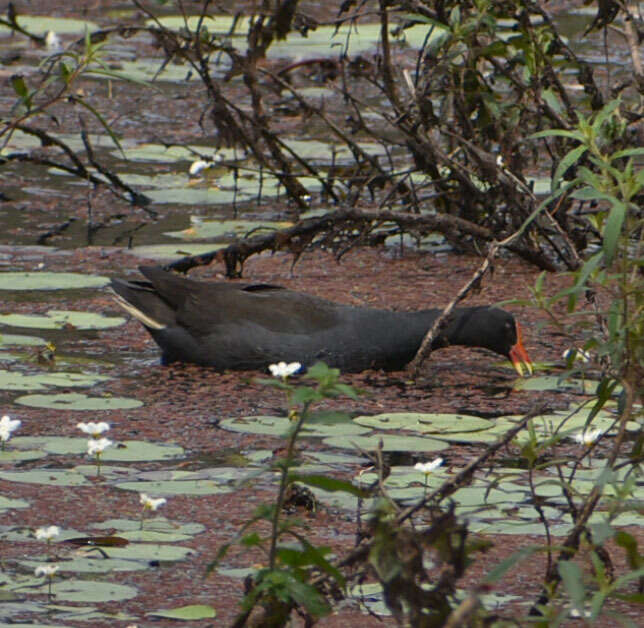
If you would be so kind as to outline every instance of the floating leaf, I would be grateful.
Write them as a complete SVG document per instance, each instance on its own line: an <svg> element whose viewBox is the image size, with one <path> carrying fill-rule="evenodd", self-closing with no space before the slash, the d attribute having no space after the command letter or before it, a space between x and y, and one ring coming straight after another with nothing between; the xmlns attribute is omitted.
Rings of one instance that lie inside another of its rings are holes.
<svg viewBox="0 0 644 628"><path fill-rule="evenodd" d="M21 499L11 499L0 495L0 512L7 510L17 509L22 508L26 508L30 507L29 502Z"/></svg>
<svg viewBox="0 0 644 628"><path fill-rule="evenodd" d="M25 346L42 346L48 344L45 340L41 338L33 336L9 334L0 334L0 347Z"/></svg>
<svg viewBox="0 0 644 628"><path fill-rule="evenodd" d="M166 618L178 620L194 621L202 619L207 619L216 617L216 612L213 607L206 605L189 605L172 609L154 611L146 613L147 616Z"/></svg>
<svg viewBox="0 0 644 628"><path fill-rule="evenodd" d="M188 495L211 495L231 492L234 487L221 484L213 480L200 479L196 480L183 479L179 480L155 481L126 482L117 484L116 488L138 492L143 492L157 496Z"/></svg>
<svg viewBox="0 0 644 628"><path fill-rule="evenodd" d="M379 441L382 439L383 443L383 451L426 452L434 452L443 450L449 447L448 443L433 439L413 436L404 436L384 434L382 435L360 436L334 436L325 438L323 442L328 446L346 449L355 449L357 446L365 450L370 451L377 449Z"/></svg>
<svg viewBox="0 0 644 628"><path fill-rule="evenodd" d="M288 432L293 426L294 422L285 417L265 416L260 415L237 418L223 419L219 426L225 429L236 432L282 436ZM369 433L371 429L350 423L340 423L330 424L316 423L309 425L305 423L301 432L301 436L324 436L337 435L341 437L365 434Z"/></svg>
<svg viewBox="0 0 644 628"><path fill-rule="evenodd" d="M359 416L354 419L355 423L377 429L398 430L402 429L434 434L448 434L454 432L468 432L489 429L494 425L491 421L475 416L456 414L401 413L388 413L370 416Z"/></svg>
<svg viewBox="0 0 644 628"><path fill-rule="evenodd" d="M95 313L51 310L45 315L11 314L4 314L0 315L0 325L6 325L16 327L51 329L60 329L70 326L76 329L86 330L93 329L105 329L118 326L125 323L125 319L121 317L108 317Z"/></svg>
<svg viewBox="0 0 644 628"><path fill-rule="evenodd" d="M212 146L197 145L177 146L166 146L162 144L147 143L137 145L136 147L125 149L125 157L130 161L157 162L163 163L190 162L205 156L213 157L215 155L226 161L237 159L243 156L240 151L232 148L220 148L215 150ZM159 65L158 61L154 61L155 71L158 70ZM114 156L119 158L122 156L120 152L115 151Z"/></svg>
<svg viewBox="0 0 644 628"><path fill-rule="evenodd" d="M198 255L218 250L227 247L228 243L212 244L200 244L187 243L183 244L166 244L144 245L135 247L127 252L138 257L160 260L173 260L190 255Z"/></svg>
<svg viewBox="0 0 644 628"><path fill-rule="evenodd" d="M142 402L135 399L116 397L89 397L83 394L73 393L64 393L62 394L38 394L22 396L14 400L14 403L34 407L55 409L80 411L87 410L99 411L121 409L130 409L142 406Z"/></svg>
<svg viewBox="0 0 644 628"><path fill-rule="evenodd" d="M79 473L67 470L36 470L25 471L0 471L0 478L7 481L49 485L54 486L76 486L88 483L86 478Z"/></svg>
<svg viewBox="0 0 644 628"><path fill-rule="evenodd" d="M51 587L52 594L60 601L77 602L86 602L89 600L96 603L103 602L112 602L130 599L137 595L137 591L134 587L112 583L89 580L54 580ZM41 592L48 593L48 585L46 584L41 587Z"/></svg>
<svg viewBox="0 0 644 628"><path fill-rule="evenodd" d="M13 390L26 391L33 390L42 390L52 386L67 387L87 387L96 385L98 383L111 379L110 377L92 374L73 373L65 372L51 372L31 375L27 375L19 372L0 369L0 390Z"/></svg>
<svg viewBox="0 0 644 628"><path fill-rule="evenodd" d="M92 288L99 288L108 284L110 280L106 277L79 273L47 272L0 272L0 290L52 290L69 289Z"/></svg>
<svg viewBox="0 0 644 628"><path fill-rule="evenodd" d="M98 25L90 21L65 18L41 16L19 15L17 19L18 24L27 31L37 34L44 34L48 31L53 31L59 34L70 34L81 35L86 32L91 32L98 29ZM8 26L0 25L0 33L4 34L10 32Z"/></svg>
<svg viewBox="0 0 644 628"><path fill-rule="evenodd" d="M177 458L184 454L184 450L179 446L162 443L154 443L143 441L126 440L117 442L102 453L101 458L104 461L128 462L162 460ZM34 437L35 441L39 442L42 449L47 453L64 455L77 454L85 454L87 449L87 438L59 437ZM29 445L31 441L29 436L19 443Z"/></svg>
<svg viewBox="0 0 644 628"><path fill-rule="evenodd" d="M222 220L218 221L209 221L197 222L193 224L187 229L181 231L167 232L164 234L166 235L187 240L192 239L209 239L220 238L226 236L244 237L247 233L254 232L263 232L281 229L291 226L294 223L286 222L255 221L237 220Z"/></svg>

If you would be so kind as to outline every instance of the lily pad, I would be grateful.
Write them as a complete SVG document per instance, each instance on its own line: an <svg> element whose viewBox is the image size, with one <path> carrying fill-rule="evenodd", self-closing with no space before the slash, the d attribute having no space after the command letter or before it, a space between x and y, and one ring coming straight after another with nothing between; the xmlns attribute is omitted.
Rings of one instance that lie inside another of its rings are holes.
<svg viewBox="0 0 644 628"><path fill-rule="evenodd" d="M0 347L27 346L42 346L47 344L45 340L41 338L33 336L9 334L0 334Z"/></svg>
<svg viewBox="0 0 644 628"><path fill-rule="evenodd" d="M598 382L593 380L585 380L569 379L552 376L539 376L528 378L518 378L514 384L514 390L533 391L569 391L576 392L580 394L593 394L597 388Z"/></svg>
<svg viewBox="0 0 644 628"><path fill-rule="evenodd" d="M137 408L143 405L141 401L135 399L118 397L89 397L83 394L75 393L63 393L61 394L38 394L22 396L14 400L15 403L32 407L47 408L53 409L82 411L87 410L99 411L121 409L128 409Z"/></svg>
<svg viewBox="0 0 644 628"><path fill-rule="evenodd" d="M184 454L184 450L179 446L160 443L160 444L143 441L126 440L117 442L106 449L101 456L101 461L115 461L125 462L142 461L165 460L179 457ZM77 454L85 454L87 449L87 438L57 437L47 437L41 445L42 449L47 453L64 455ZM24 437L27 443L31 437ZM42 436L34 439L42 441Z"/></svg>
<svg viewBox="0 0 644 628"><path fill-rule="evenodd" d="M137 591L134 587L112 583L92 580L58 580L54 579L51 589L52 593L58 601L79 602L86 602L90 600L95 603L104 602L112 602L130 599L137 595ZM47 593L48 589L48 585L46 584L41 587L41 592Z"/></svg>
<svg viewBox="0 0 644 628"><path fill-rule="evenodd" d="M43 34L50 30L60 34L81 34L94 31L98 29L98 25L90 21L67 18L40 16L18 15L17 20L18 24L26 30L38 34ZM9 33L10 29L4 25L0 25L0 34Z"/></svg>
<svg viewBox="0 0 644 628"><path fill-rule="evenodd" d="M106 277L79 273L47 272L0 272L0 290L53 290L68 289L91 288L99 288L108 284L110 280Z"/></svg>
<svg viewBox="0 0 644 628"><path fill-rule="evenodd" d="M202 619L207 619L216 617L216 612L213 607L206 605L186 605L188 606L179 607L172 609L154 611L146 613L147 616L157 617L188 621L194 621Z"/></svg>
<svg viewBox="0 0 644 628"><path fill-rule="evenodd" d="M31 460L35 460L41 458L46 457L47 453L37 450L19 450L7 448L4 450L0 450L0 464L7 463L13 463ZM13 446L13 438L11 443Z"/></svg>
<svg viewBox="0 0 644 628"><path fill-rule="evenodd" d="M292 226L291 222L250 221L242 220L222 220L220 221L211 221L195 222L188 228L182 231L166 232L165 235L186 240L195 239L210 239L219 238L227 236L239 237L243 237L250 232L256 233L277 230Z"/></svg>
<svg viewBox="0 0 644 628"><path fill-rule="evenodd" d="M172 543L190 540L196 535L204 532L206 527L198 523L186 523L171 521L163 517L145 518L144 525L142 529L140 520L120 519L113 519L91 526L98 529L116 530L119 536L133 542L162 543Z"/></svg>
<svg viewBox="0 0 644 628"><path fill-rule="evenodd" d="M35 470L25 471L0 471L0 478L12 482L20 482L32 484L41 484L53 486L78 486L87 483L87 479L79 473L68 470L51 469L51 470Z"/></svg>
<svg viewBox="0 0 644 628"><path fill-rule="evenodd" d="M94 573L107 573L111 571L135 571L149 569L150 562L171 563L183 560L197 553L194 549L174 544L140 543L131 543L124 547L101 547L102 553L91 547L76 552L71 560L62 560L57 563L61 572ZM45 555L20 562L21 564L32 570L47 559Z"/></svg>
<svg viewBox="0 0 644 628"><path fill-rule="evenodd" d="M394 412L370 416L359 416L354 419L354 423L378 429L397 430L402 429L433 434L447 434L455 432L471 432L488 429L494 425L491 421L475 416L455 414L434 414Z"/></svg>
<svg viewBox="0 0 644 628"><path fill-rule="evenodd" d="M11 499L0 495L0 512L7 510L17 509L30 507L29 502L21 499Z"/></svg>
<svg viewBox="0 0 644 628"><path fill-rule="evenodd" d="M0 369L0 390L13 390L22 391L45 390L52 386L67 387L89 387L101 382L111 379L110 377L92 374L58 372L29 375L14 371L9 371Z"/></svg>
<svg viewBox="0 0 644 628"><path fill-rule="evenodd" d="M157 496L188 495L209 495L227 493L233 491L233 486L224 485L213 480L205 479L180 479L176 480L150 481L126 482L117 484L115 488L138 492L143 492Z"/></svg>
<svg viewBox="0 0 644 628"><path fill-rule="evenodd" d="M167 244L145 245L139 246L128 250L127 252L138 257L160 260L172 260L191 255L198 255L218 250L227 247L228 243L212 244L200 244L187 243L183 244Z"/></svg>
<svg viewBox="0 0 644 628"><path fill-rule="evenodd" d="M385 434L382 435L378 434L369 436L334 436L323 439L324 444L332 447L336 447L344 449L355 449L356 446L368 451L376 450L379 442L382 438L383 444L383 451L426 452L434 452L443 450L449 447L448 443L433 439L413 436L405 436Z"/></svg>
<svg viewBox="0 0 644 628"><path fill-rule="evenodd" d="M50 310L46 315L10 314L0 314L0 325L4 325L16 327L51 329L62 329L68 327L84 330L97 329L105 329L122 325L126 320L121 317L108 317L95 313L71 311Z"/></svg>
<svg viewBox="0 0 644 628"><path fill-rule="evenodd" d="M227 148L213 149L212 147L200 145L178 146L165 146L161 144L148 143L146 144L140 144L132 148L125 149L125 155L128 160L134 161L168 163L181 162L191 162L199 158L216 155L222 159L227 161L242 158L238 150L231 148ZM120 152L115 151L114 156L120 158L123 156Z"/></svg>
<svg viewBox="0 0 644 628"><path fill-rule="evenodd" d="M222 420L219 427L236 432L271 435L282 437L293 427L294 423L285 417L259 415L237 418L231 418ZM321 437L333 435L337 435L342 438L349 436L366 434L372 431L368 428L350 423L338 423L332 424L314 423L309 425L305 424L301 431L301 436L317 436Z"/></svg>

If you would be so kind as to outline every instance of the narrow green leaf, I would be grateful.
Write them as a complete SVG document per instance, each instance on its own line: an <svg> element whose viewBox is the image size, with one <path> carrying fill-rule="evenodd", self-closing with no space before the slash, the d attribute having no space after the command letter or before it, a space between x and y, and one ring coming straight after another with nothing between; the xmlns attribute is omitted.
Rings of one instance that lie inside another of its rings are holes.
<svg viewBox="0 0 644 628"><path fill-rule="evenodd" d="M617 249L619 236L621 232L623 223L626 216L626 205L616 199L614 199L612 208L604 227L603 240L602 246L606 265L609 266L612 262Z"/></svg>
<svg viewBox="0 0 644 628"><path fill-rule="evenodd" d="M535 133L528 136L528 139L539 139L551 137L555 136L562 137L566 137L571 139L575 139L582 142L586 141L584 135L578 131L570 131L562 129L549 129L551 130L546 130Z"/></svg>
<svg viewBox="0 0 644 628"><path fill-rule="evenodd" d="M105 119L103 117L97 110L83 99L78 97L75 102L81 105L91 112L94 116L100 123L108 134L121 153L124 158L126 158L122 146L120 142Z"/></svg>
<svg viewBox="0 0 644 628"><path fill-rule="evenodd" d="M644 155L644 147L640 147L636 148L630 148L615 152L615 153L610 156L611 161L625 157L640 156Z"/></svg>
<svg viewBox="0 0 644 628"><path fill-rule="evenodd" d="M579 160L582 155L586 152L587 148L585 145L580 145L570 151L562 158L557 167L551 182L551 190L554 191L559 187L559 182L568 169Z"/></svg>
<svg viewBox="0 0 644 628"><path fill-rule="evenodd" d="M564 585L571 599L577 608L583 609L585 598L585 589L583 583L583 577L580 567L572 561L566 560L559 564L558 569Z"/></svg>

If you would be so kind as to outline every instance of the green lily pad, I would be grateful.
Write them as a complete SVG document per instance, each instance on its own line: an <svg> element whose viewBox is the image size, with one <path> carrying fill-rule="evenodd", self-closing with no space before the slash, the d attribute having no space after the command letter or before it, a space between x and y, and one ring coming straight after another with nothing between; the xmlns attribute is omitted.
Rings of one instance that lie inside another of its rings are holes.
<svg viewBox="0 0 644 628"><path fill-rule="evenodd" d="M108 410L138 408L144 404L136 399L116 397L88 397L87 395L76 393L63 393L61 394L38 394L22 396L14 400L15 403L32 407L48 408L53 409L82 411L87 410L99 411Z"/></svg>
<svg viewBox="0 0 644 628"><path fill-rule="evenodd" d="M213 607L206 605L186 605L188 606L179 607L172 609L161 610L149 612L146 613L147 616L157 617L188 621L194 621L202 619L208 619L216 617L216 612Z"/></svg>
<svg viewBox="0 0 644 628"><path fill-rule="evenodd" d="M167 189L146 190L145 193L154 203L165 204L210 205L227 205L235 201L240 202L250 199L249 195L244 194L239 191L221 189L214 187L207 187L203 188L195 187L179 187L181 188Z"/></svg>
<svg viewBox="0 0 644 628"><path fill-rule="evenodd" d="M250 232L256 233L277 230L292 226L291 222L250 221L242 220L223 220L219 221L206 221L193 223L190 227L182 231L166 232L165 235L186 240L195 239L211 239L225 237L223 236L243 237Z"/></svg>
<svg viewBox="0 0 644 628"><path fill-rule="evenodd" d="M0 512L7 510L17 509L30 507L29 502L21 499L11 499L0 495Z"/></svg>
<svg viewBox="0 0 644 628"><path fill-rule="evenodd" d="M598 382L593 380L574 380L562 378L554 376L540 376L528 378L518 378L514 384L514 390L533 391L559 391L563 390L576 392L582 394L593 394L597 388Z"/></svg>
<svg viewBox="0 0 644 628"><path fill-rule="evenodd" d="M267 416L260 415L246 417L223 419L219 426L230 431L238 432L279 436L284 436L293 427L294 422L285 417ZM338 423L332 424L314 423L309 425L305 424L300 432L302 436L323 436L338 435L342 437L366 434L370 432L368 428L348 423Z"/></svg>
<svg viewBox="0 0 644 628"><path fill-rule="evenodd" d="M105 329L118 326L125 323L125 319L121 317L108 317L95 313L51 310L45 315L9 314L0 314L0 325L5 325L17 327L49 329L60 329L70 326L74 328L83 330L96 329Z"/></svg>
<svg viewBox="0 0 644 628"><path fill-rule="evenodd" d="M73 373L65 372L52 372L30 375L24 374L19 372L0 369L0 390L13 390L22 391L45 390L52 386L67 387L89 387L101 382L111 379L110 377L92 374Z"/></svg>
<svg viewBox="0 0 644 628"><path fill-rule="evenodd" d="M53 469L49 470L35 470L25 471L0 471L0 478L12 482L20 482L34 484L41 484L55 486L78 486L87 483L87 479L82 475L74 471Z"/></svg>
<svg viewBox="0 0 644 628"><path fill-rule="evenodd" d="M110 280L106 277L77 273L51 272L0 272L0 290L53 290L68 289L91 288L99 288L108 284Z"/></svg>
<svg viewBox="0 0 644 628"><path fill-rule="evenodd" d="M45 340L41 338L33 336L9 334L0 334L0 347L25 346L42 346L47 344Z"/></svg>
<svg viewBox="0 0 644 628"><path fill-rule="evenodd" d="M209 479L179 479L177 480L143 481L131 482L125 482L115 485L119 489L145 493L157 496L190 495L209 495L227 493L232 491L235 487L225 485Z"/></svg>
<svg viewBox="0 0 644 628"><path fill-rule="evenodd" d="M174 544L140 543L131 543L124 547L102 547L101 549L104 554L92 548L86 548L84 552L76 552L72 559L59 561L60 572L95 573L107 573L111 571L135 571L149 569L150 562L172 563L182 561L196 553L194 549ZM20 563L31 570L46 560L46 556L28 559Z"/></svg>
<svg viewBox="0 0 644 628"><path fill-rule="evenodd" d="M116 534L132 542L161 543L173 543L191 540L196 535L204 532L206 527L198 523L186 523L170 521L163 517L156 517L152 518L145 518L143 529L140 520L118 519L113 519L91 526L98 529L117 530Z"/></svg>
<svg viewBox="0 0 644 628"><path fill-rule="evenodd" d="M357 446L364 450L371 451L377 449L379 441L382 439L383 443L383 451L426 452L435 452L443 450L449 447L448 443L433 439L413 436L405 436L385 434L378 434L367 436L333 436L325 438L323 443L331 447L336 447L344 449L355 449Z"/></svg>
<svg viewBox="0 0 644 628"><path fill-rule="evenodd" d="M494 425L491 421L475 416L455 414L435 414L394 412L370 416L359 416L354 419L354 423L378 429L397 430L402 429L433 434L447 434L455 432L471 432L488 429Z"/></svg>
<svg viewBox="0 0 644 628"><path fill-rule="evenodd" d="M7 463L12 463L30 460L33 460L46 457L47 453L37 450L17 450L8 448L14 444L12 439L5 450L0 450L0 464Z"/></svg>
<svg viewBox="0 0 644 628"><path fill-rule="evenodd" d="M66 18L39 16L19 15L17 21L19 25L30 32L37 34L44 34L48 31L53 31L58 34L81 34L98 30L98 25L89 21ZM0 34L9 33L10 29L4 25L0 25Z"/></svg>
<svg viewBox="0 0 644 628"><path fill-rule="evenodd" d="M118 442L106 449L101 456L102 461L132 462L137 461L167 460L182 456L185 452L180 446L142 441L127 440ZM19 441L20 446L34 446L34 443L38 443L42 450L50 454L70 455L77 454L85 454L87 449L87 438L62 437L22 437L23 440Z"/></svg>
<svg viewBox="0 0 644 628"><path fill-rule="evenodd" d="M229 243L224 243L216 244L212 243L204 244L183 243L181 244L167 244L145 245L139 246L128 250L127 252L138 257L160 260L172 260L181 258L186 256L199 255L221 249L226 247Z"/></svg>
<svg viewBox="0 0 644 628"><path fill-rule="evenodd" d="M165 146L161 144L149 143L145 144L140 144L135 147L125 149L125 155L128 160L133 161L166 163L185 162L192 162L202 157L198 156L212 156L216 155L224 160L228 161L240 158L239 151L232 148L222 148L215 150L212 147L200 145L178 146ZM123 156L119 151L114 151L114 156L120 158ZM158 60L155 67L158 69Z"/></svg>
<svg viewBox="0 0 644 628"><path fill-rule="evenodd" d="M77 602L86 602L90 600L95 603L106 602L112 602L130 599L137 595L137 591L134 587L112 583L93 580L57 580L54 578L51 589L52 593L58 601ZM47 594L48 590L48 585L46 584L41 587L39 592Z"/></svg>

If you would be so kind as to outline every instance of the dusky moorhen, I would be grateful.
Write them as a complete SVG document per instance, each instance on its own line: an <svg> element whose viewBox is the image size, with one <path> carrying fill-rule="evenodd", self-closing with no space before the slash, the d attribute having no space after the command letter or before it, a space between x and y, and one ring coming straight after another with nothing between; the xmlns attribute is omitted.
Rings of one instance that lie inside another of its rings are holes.
<svg viewBox="0 0 644 628"><path fill-rule="evenodd" d="M225 369L264 369L270 364L281 361L302 363L306 367L320 360L345 372L381 368L389 370L402 369L414 356L424 336L442 310L432 309L414 312L401 312L344 305L274 285L195 281L155 266L139 268L148 281L112 280L111 286L120 305L142 323L163 351L163 364L179 361ZM433 348L455 345L486 348L509 358L521 376L524 368L531 374L533 366L522 344L520 327L511 314L501 309L487 306L456 308L446 327L435 341Z"/></svg>

